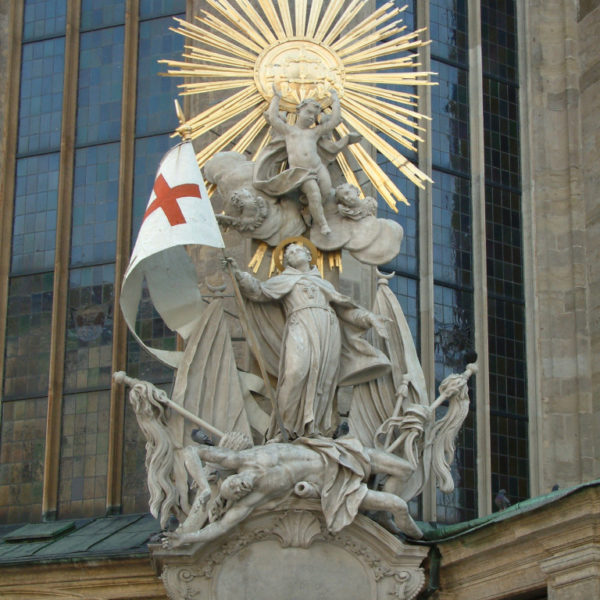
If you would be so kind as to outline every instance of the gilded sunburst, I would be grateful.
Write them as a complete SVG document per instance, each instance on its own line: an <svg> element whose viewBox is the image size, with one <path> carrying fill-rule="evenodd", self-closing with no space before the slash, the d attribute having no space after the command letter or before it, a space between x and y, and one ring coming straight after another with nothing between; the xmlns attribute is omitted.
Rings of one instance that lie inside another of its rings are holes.
<svg viewBox="0 0 600 600"><path fill-rule="evenodd" d="M263 114L273 96L273 87L282 93L281 109L289 111L288 118L293 123L295 106L305 98L316 98L326 110L330 101L329 90L334 87L340 96L342 120L335 133L341 137L353 130L363 135L363 141L348 147L358 164L393 210L397 201L409 202L375 160L373 148L384 156L417 186L422 188L431 179L403 155L399 148L415 151L428 117L418 112L414 86L431 85L429 72L420 71L417 50L427 42L422 40L424 29L408 33L400 17L403 10L388 2L364 19L356 19L368 0L313 0L310 4L305 0L258 0L258 9L247 0L206 0L212 11L205 10L193 23L178 19L173 31L188 39L182 61L164 60L169 68L165 75L187 78L180 86L183 95L225 92L227 96L181 125L177 132L187 132L193 139L229 122L222 134L197 154L200 167L218 151L229 150L244 152L251 148L256 155L270 140L270 131ZM360 187L346 157L341 152L337 159L346 180Z"/></svg>

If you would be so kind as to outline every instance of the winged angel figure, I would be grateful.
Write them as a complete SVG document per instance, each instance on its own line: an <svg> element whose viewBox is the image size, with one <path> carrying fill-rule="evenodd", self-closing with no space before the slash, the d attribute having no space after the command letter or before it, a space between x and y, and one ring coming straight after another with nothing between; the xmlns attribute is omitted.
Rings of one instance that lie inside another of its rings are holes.
<svg viewBox="0 0 600 600"><path fill-rule="evenodd" d="M248 300L259 308L250 321L260 333L269 379L278 379L271 412L265 411L268 384L255 375L238 370L221 300L215 299L208 306L188 341L170 399L153 385L116 374L114 379L131 385L130 398L146 440L146 462L151 512L165 527L174 516L180 526L164 535L166 548L192 543L204 544L227 533L256 510L266 510L292 497L319 498L328 531L336 532L351 523L359 511L372 511L391 531L418 538L423 534L408 512L407 502L420 493L431 475L444 493L455 489L450 469L454 456L454 440L469 410L467 382L477 366L469 363L464 373L447 377L440 386L438 399L430 403L422 370L405 316L385 277L381 275L372 312L361 308L337 291L307 264L311 251L298 251L293 243L285 253L284 273L263 284L233 266L233 273ZM346 429L335 426L335 391L339 384L353 384L353 397ZM356 367L358 356L366 356L367 368ZM304 359L289 361L291 351ZM311 344L320 347L311 360ZM443 416L436 419L436 410L443 405ZM362 334L371 327L369 342ZM298 314L310 307L312 314Z"/></svg>

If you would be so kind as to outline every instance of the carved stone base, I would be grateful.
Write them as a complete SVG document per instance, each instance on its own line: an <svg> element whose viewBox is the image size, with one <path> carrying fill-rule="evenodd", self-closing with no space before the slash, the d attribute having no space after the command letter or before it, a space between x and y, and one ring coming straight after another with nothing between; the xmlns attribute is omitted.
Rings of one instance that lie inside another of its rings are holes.
<svg viewBox="0 0 600 600"><path fill-rule="evenodd" d="M231 533L207 545L166 550L157 544L150 547L154 564L163 581L169 597L173 600L238 600L242 598L268 600L347 600L358 599L388 600L392 599L411 600L417 595L424 583L424 572L420 566L427 553L427 547L405 544L365 516L358 515L354 522L337 534L327 532L318 501L295 500L281 504L274 510L255 513Z"/></svg>

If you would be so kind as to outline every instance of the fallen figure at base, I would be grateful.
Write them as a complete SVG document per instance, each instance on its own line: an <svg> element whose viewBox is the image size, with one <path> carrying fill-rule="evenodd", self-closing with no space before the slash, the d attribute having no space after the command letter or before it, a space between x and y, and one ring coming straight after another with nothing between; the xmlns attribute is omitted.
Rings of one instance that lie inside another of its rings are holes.
<svg viewBox="0 0 600 600"><path fill-rule="evenodd" d="M192 543L207 543L227 533L249 516L256 509L272 500L283 499L293 494L299 497L320 497L322 509L328 531L336 533L352 522L359 510L388 511L393 514L397 528L410 537L421 538L423 534L410 515L405 501L394 494L369 489L366 483L372 473L388 474L400 479L408 479L414 470L407 460L380 450L364 447L354 438L331 439L317 437L296 439L293 443L271 443L238 451L209 445L190 446L204 464L211 463L232 473L222 481L212 509L213 522L198 530L167 532L162 544L166 549Z"/></svg>

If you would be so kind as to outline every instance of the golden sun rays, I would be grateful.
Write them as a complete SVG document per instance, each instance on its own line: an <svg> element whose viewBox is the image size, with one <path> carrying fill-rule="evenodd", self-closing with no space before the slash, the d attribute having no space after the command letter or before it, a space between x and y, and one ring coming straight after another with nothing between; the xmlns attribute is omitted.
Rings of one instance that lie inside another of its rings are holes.
<svg viewBox="0 0 600 600"><path fill-rule="evenodd" d="M272 98L274 86L282 95L281 108L288 112L289 121L294 122L296 104L307 98L315 98L328 112L330 101L329 89L335 88L340 98L342 122L335 130L339 138L351 131L361 133L363 140L347 149L391 208L396 211L396 201L409 202L377 162L373 149L383 155L412 182L421 188L431 179L403 155L400 149L415 150L428 117L418 112L414 86L433 85L429 80L430 72L419 71L418 49L429 42L421 40L424 29L408 33L399 16L404 11L389 1L365 18L356 19L368 0L295 0L258 0L254 6L247 0L206 0L212 11L204 10L194 23L178 19L173 31L187 39L182 61L164 60L169 70L163 75L186 78L180 86L182 95L218 93L226 96L183 124L177 131L195 138L218 128L224 132L196 155L201 168L217 151L253 151L254 158L270 139L269 126L262 115ZM336 159L346 179L360 188L347 157L341 152Z"/></svg>

